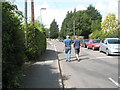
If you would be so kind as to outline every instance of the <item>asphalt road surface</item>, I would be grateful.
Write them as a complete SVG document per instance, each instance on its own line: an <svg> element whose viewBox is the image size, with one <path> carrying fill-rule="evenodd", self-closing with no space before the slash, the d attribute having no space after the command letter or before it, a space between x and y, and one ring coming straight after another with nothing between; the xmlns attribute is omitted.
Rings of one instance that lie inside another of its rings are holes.
<svg viewBox="0 0 120 90"><path fill-rule="evenodd" d="M64 50L64 46L63 42L54 41L50 41L51 44L54 44L54 47L58 55L59 60L62 73L62 78L64 83L64 87L67 88L117 88L119 87L118 80L118 63L119 57L117 56L107 56L103 53L100 53L100 52L96 50L97 51L90 50L92 49L81 48L80 56L80 60L79 62L75 60L75 55L74 50L72 47L71 62L66 62L65 59L66 61Z"/></svg>

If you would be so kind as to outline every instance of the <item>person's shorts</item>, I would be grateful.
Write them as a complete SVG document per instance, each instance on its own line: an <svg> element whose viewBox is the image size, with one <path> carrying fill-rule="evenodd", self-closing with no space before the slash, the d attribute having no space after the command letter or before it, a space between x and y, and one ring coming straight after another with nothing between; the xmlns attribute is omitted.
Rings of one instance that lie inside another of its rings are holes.
<svg viewBox="0 0 120 90"><path fill-rule="evenodd" d="M80 50L80 48L75 48L75 53L78 54L79 54Z"/></svg>

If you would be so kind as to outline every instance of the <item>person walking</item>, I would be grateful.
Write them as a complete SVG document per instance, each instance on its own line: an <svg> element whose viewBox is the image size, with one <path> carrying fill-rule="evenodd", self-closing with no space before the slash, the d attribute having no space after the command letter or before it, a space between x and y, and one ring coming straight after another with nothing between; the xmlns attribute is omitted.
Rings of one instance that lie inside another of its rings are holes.
<svg viewBox="0 0 120 90"><path fill-rule="evenodd" d="M66 61L70 61L68 62L72 61L70 60L71 56L71 49L72 39L71 41L70 36L67 35L65 40L64 41L65 50L66 56Z"/></svg>
<svg viewBox="0 0 120 90"><path fill-rule="evenodd" d="M73 45L75 50L76 60L80 61L78 60L81 60L79 58L79 54L81 46L81 42L79 38L78 40L78 36L73 37L75 38L74 43Z"/></svg>

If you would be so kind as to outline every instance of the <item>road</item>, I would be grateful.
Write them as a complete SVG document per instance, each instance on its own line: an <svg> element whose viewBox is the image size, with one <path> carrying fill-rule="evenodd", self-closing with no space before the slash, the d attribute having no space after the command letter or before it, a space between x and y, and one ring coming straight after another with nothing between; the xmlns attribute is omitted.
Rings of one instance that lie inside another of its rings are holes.
<svg viewBox="0 0 120 90"><path fill-rule="evenodd" d="M74 49L72 48L71 60L73 61L69 62L66 62L65 59L65 55L63 46L64 46L63 42L51 41L49 42L52 44L54 44L54 47L58 55L59 60L62 73L62 77L65 89L66 88L118 88L119 84L118 83L118 56L107 56L103 53L101 53L98 51L94 51L89 49L89 50L85 48L81 48L80 57L80 62L77 62L75 59Z"/></svg>

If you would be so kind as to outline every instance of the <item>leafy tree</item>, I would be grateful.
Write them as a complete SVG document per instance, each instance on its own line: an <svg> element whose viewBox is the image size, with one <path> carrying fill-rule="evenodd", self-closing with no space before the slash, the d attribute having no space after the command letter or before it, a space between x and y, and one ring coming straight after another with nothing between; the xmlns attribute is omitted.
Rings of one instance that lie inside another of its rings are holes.
<svg viewBox="0 0 120 90"><path fill-rule="evenodd" d="M118 20L116 18L115 14L109 13L106 17L104 21L102 23L102 30L107 32L116 30L118 26Z"/></svg>
<svg viewBox="0 0 120 90"><path fill-rule="evenodd" d="M71 12L68 11L66 16L62 24L61 31L60 32L60 36L64 37L65 39L66 35L73 35L74 34L73 27L73 22L74 14L71 10Z"/></svg>
<svg viewBox="0 0 120 90"><path fill-rule="evenodd" d="M84 36L84 38L89 38L89 35L93 32L97 30L97 31L101 30L101 21L102 17L100 13L99 13L97 9L91 5L88 5L90 6L86 9L88 10L82 10L78 11L74 10L74 12L71 11L70 13L68 10L68 12L62 24L62 25L60 33L62 37L64 37L69 34L69 35L73 35L75 34L80 36Z"/></svg>
<svg viewBox="0 0 120 90"><path fill-rule="evenodd" d="M99 39L108 38L106 37L111 38L109 37L114 38L119 38L120 28L119 27L120 23L116 18L115 14L109 13L111 14L108 14L102 23L101 26L102 29L99 31L95 31L91 34L91 38L101 38Z"/></svg>
<svg viewBox="0 0 120 90"><path fill-rule="evenodd" d="M53 38L57 38L58 36L59 30L56 20L55 22L55 18L50 25L50 37Z"/></svg>

